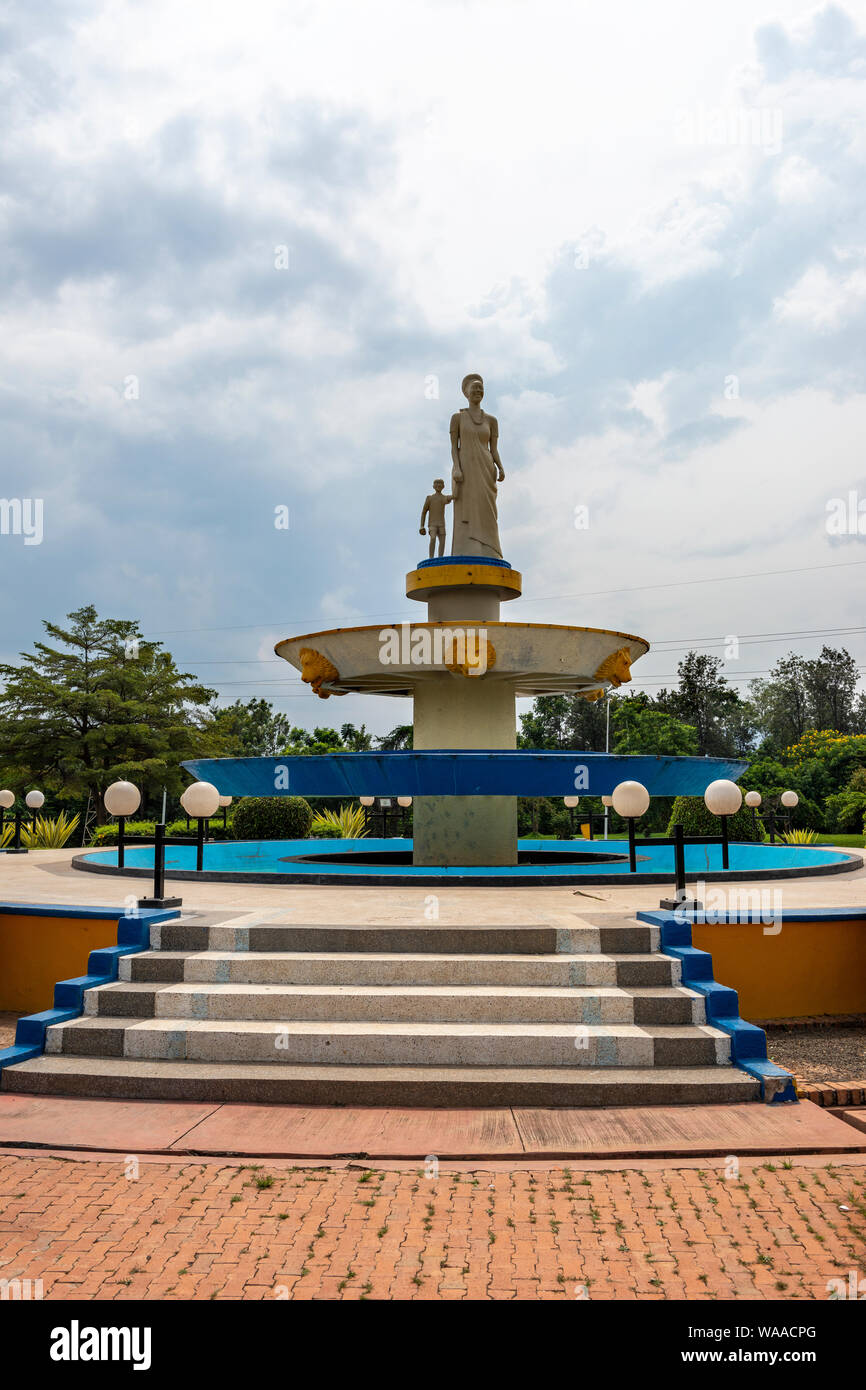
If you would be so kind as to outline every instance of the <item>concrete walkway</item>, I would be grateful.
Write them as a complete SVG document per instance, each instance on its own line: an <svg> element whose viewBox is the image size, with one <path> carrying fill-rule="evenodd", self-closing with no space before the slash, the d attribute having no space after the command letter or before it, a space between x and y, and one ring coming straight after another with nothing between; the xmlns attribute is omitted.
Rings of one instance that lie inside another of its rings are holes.
<svg viewBox="0 0 866 1390"><path fill-rule="evenodd" d="M31 1146L103 1152L332 1159L336 1157L452 1161L665 1157L866 1152L866 1131L811 1103L769 1106L756 1103L562 1109L502 1107L486 1109L439 1109L195 1103L191 1102L106 1100L3 1092L0 1096L0 1148Z"/></svg>
<svg viewBox="0 0 866 1390"><path fill-rule="evenodd" d="M312 923L345 920L348 912L356 924L392 923L413 924L437 919L445 924L485 923L502 925L567 920L577 909L621 913L654 908L667 892L664 884L620 887L590 886L585 889L521 887L495 888L392 888L325 887L301 885L235 884L175 882L168 880L166 890L182 897L184 909L271 909L283 915L296 910L299 919ZM20 856L0 855L0 901L116 906L122 909L129 894L137 899L148 890L148 879L94 875L71 869L71 859L82 851L78 848L35 852ZM781 909L859 907L866 905L866 868L845 874L797 878L754 885L780 894ZM737 889L749 883L744 879L742 884L717 885L717 891Z"/></svg>

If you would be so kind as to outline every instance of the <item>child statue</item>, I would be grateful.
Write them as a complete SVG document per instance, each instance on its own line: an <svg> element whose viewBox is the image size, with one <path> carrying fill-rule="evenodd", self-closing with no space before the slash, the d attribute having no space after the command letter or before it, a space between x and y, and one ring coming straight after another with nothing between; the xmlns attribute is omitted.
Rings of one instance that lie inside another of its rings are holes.
<svg viewBox="0 0 866 1390"><path fill-rule="evenodd" d="M452 495L443 494L444 479L436 479L433 484L434 492L426 497L421 514L420 535L425 535L425 519L429 520L429 558L434 558L434 549L438 539L438 556L443 556L446 536L445 507L454 500Z"/></svg>

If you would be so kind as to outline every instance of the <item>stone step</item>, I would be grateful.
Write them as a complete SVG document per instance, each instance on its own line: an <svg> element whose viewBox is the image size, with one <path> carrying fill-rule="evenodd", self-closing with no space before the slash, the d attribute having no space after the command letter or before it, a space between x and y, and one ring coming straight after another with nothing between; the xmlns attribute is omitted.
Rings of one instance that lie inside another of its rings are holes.
<svg viewBox="0 0 866 1390"><path fill-rule="evenodd" d="M684 1067L726 1065L731 1061L729 1035L705 1024L640 1026L627 1024L502 1023L299 1020L290 1021L106 1018L86 1016L47 1029L46 1053L146 1059L228 1062L275 1062L299 1065L383 1065L545 1067Z"/></svg>
<svg viewBox="0 0 866 1390"><path fill-rule="evenodd" d="M411 927L399 926L306 925L297 923L223 924L211 925L165 922L152 925L151 946L162 951L205 950L252 952L369 952L459 954L544 954L580 952L637 953L656 951L659 943L659 928L634 922L598 926L585 924L579 917L573 927L541 926L453 926L438 924Z"/></svg>
<svg viewBox="0 0 866 1390"><path fill-rule="evenodd" d="M553 1022L593 1024L618 1023L654 1024L703 1023L706 1015L702 995L681 987L573 987L510 985L316 985L183 982L163 985L118 982L87 991L85 1013L90 1016L174 1019L383 1021L478 1022Z"/></svg>
<svg viewBox="0 0 866 1390"><path fill-rule="evenodd" d="M566 954L472 954L319 952L315 953L208 951L151 951L121 957L118 976L122 981L164 983L194 982L209 983L321 985L516 985L569 987L608 986L630 987L676 985L680 983L680 960L657 953L605 955L598 953Z"/></svg>
<svg viewBox="0 0 866 1390"><path fill-rule="evenodd" d="M164 1099L267 1104L445 1107L472 1106L580 1107L728 1103L758 1101L760 1083L734 1067L657 1068L651 1069L343 1066L295 1066L282 1063L204 1063L45 1055L2 1070L2 1089L22 1093L150 1100Z"/></svg>

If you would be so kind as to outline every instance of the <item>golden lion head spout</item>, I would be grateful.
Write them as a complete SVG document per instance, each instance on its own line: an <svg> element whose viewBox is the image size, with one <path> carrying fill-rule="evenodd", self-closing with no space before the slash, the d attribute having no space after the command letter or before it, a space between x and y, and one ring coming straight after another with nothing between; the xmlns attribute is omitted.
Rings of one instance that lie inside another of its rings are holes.
<svg viewBox="0 0 866 1390"><path fill-rule="evenodd" d="M595 673L595 679L609 681L615 688L631 681L631 655L629 647L623 647L604 660Z"/></svg>
<svg viewBox="0 0 866 1390"><path fill-rule="evenodd" d="M336 667L322 654L314 649L305 647L298 652L301 664L301 677L302 681L310 684L317 696L324 699L329 698L331 692L320 688L324 682L330 684L339 679L339 673Z"/></svg>
<svg viewBox="0 0 866 1390"><path fill-rule="evenodd" d="M494 667L496 660L496 652L492 642L479 634L471 634L461 642L454 642L444 656L444 664L451 673L470 678L478 678Z"/></svg>

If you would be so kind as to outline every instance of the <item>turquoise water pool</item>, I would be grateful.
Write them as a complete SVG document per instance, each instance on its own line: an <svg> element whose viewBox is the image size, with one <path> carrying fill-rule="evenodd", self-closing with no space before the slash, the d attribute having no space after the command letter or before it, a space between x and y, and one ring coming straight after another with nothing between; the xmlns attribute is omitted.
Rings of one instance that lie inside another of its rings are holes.
<svg viewBox="0 0 866 1390"><path fill-rule="evenodd" d="M356 855L402 855L411 851L411 839L312 840L281 841L223 841L205 845L203 876L217 880L337 883L437 882L518 883L671 881L674 873L674 846L637 839L637 874L628 872L628 844L626 840L562 841L520 839L517 846L523 854L545 853L546 863L522 863L512 867L418 867L402 862L357 863ZM728 875L722 872L721 845L685 845L686 874L690 878L764 878L839 872L862 867L861 857L826 848L731 842ZM197 879L194 844L166 846L166 876ZM93 872L118 873L116 849L87 852L74 860L75 867ZM152 846L127 846L124 872L142 876L153 873ZM614 859L556 863L557 855L572 856L576 853L618 856ZM316 855L344 854L346 858L315 861Z"/></svg>

